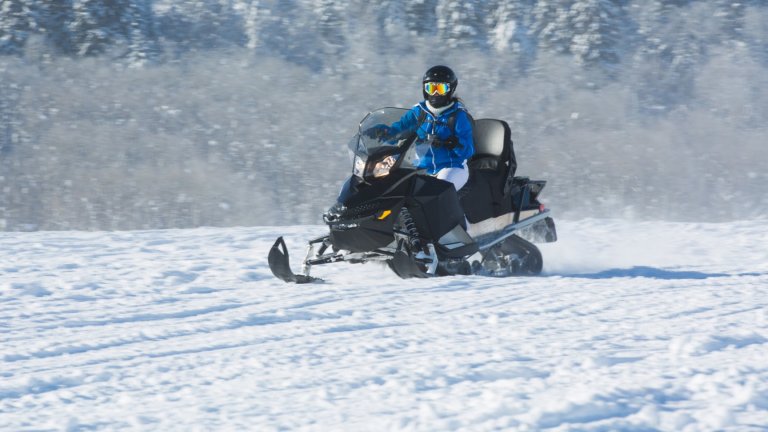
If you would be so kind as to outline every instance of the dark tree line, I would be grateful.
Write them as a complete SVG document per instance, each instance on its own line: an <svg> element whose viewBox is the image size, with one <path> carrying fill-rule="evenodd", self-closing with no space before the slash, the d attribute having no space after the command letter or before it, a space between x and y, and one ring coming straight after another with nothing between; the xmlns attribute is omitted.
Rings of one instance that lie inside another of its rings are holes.
<svg viewBox="0 0 768 432"><path fill-rule="evenodd" d="M375 42L370 49L385 50L395 44L437 43L437 50L464 48L491 50L534 57L539 49L570 55L586 65L615 65L638 53L671 57L698 49L697 44L742 42L757 50L764 49L765 43L748 32L746 18L750 9L767 7L765 0L656 0L637 2L626 0L493 0L486 1L424 0L417 1L385 0L374 4L365 0L59 0L1 0L0 5L0 54L21 55L30 38L40 35L57 54L81 57L101 55L113 49L121 50L133 60L153 59L162 53L171 56L188 51L234 47L262 48L299 61L329 63L343 59L353 41L360 38L363 31L374 30ZM679 25L704 16L710 18L697 28Z"/></svg>

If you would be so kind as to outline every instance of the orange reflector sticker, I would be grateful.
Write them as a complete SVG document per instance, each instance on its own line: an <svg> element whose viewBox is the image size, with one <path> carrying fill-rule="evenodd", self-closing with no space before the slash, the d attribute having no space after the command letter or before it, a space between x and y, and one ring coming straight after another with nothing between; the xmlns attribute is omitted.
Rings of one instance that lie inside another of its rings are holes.
<svg viewBox="0 0 768 432"><path fill-rule="evenodd" d="M386 210L382 212L377 219L379 220L383 220L389 216L392 213L391 210Z"/></svg>

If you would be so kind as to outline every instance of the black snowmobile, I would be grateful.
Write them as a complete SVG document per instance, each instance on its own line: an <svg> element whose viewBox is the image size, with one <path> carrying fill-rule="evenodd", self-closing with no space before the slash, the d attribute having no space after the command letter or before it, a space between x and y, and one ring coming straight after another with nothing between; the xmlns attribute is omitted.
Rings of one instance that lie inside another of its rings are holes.
<svg viewBox="0 0 768 432"><path fill-rule="evenodd" d="M416 167L419 159L432 144L430 139L421 140L413 131L394 136L382 136L371 132L381 125L389 125L399 120L407 110L400 108L383 108L370 113L364 118L349 145L353 158L352 174L345 183L335 204L322 216L331 233L310 241L301 274L296 274L290 269L287 247L282 237L278 238L269 252L268 261L273 275L287 282L305 283L319 280L309 275L311 266L339 262L362 263L373 261L385 262L401 278L480 274L490 276L535 275L541 273L543 262L541 254L533 242L555 242L557 237L554 221L537 198L547 182L515 176L516 164L508 123L494 119L478 119L474 125L475 154L468 162L470 172L467 184L457 193L452 183L434 178Z"/></svg>

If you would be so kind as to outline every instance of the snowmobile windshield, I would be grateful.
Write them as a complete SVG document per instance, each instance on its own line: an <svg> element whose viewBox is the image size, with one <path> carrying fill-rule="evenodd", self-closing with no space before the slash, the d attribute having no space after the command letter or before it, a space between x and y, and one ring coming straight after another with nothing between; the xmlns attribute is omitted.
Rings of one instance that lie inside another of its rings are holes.
<svg viewBox="0 0 768 432"><path fill-rule="evenodd" d="M396 146L401 151L397 153L396 159L401 159L400 155L404 153L399 167L407 169L419 169L419 162L421 158L430 148L431 140L420 140L414 130L407 130L398 132L391 127L396 123L410 110L402 108L387 107L372 111L361 121L359 131L349 144L349 148L359 166L354 167L354 171L357 176L369 159L378 159L380 155L391 153L392 146Z"/></svg>
<svg viewBox="0 0 768 432"><path fill-rule="evenodd" d="M356 147L352 149L357 155L364 156L372 155L378 153L377 149L383 146L401 145L412 133L408 132L397 134L391 134L390 126L400 120L409 110L401 108L393 108L389 107L380 109L370 112L361 122L359 128L359 141L350 143Z"/></svg>

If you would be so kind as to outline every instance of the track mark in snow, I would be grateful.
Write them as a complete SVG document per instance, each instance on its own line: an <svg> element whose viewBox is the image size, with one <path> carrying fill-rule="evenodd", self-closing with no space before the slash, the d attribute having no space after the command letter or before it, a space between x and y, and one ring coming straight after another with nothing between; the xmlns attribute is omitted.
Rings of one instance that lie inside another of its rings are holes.
<svg viewBox="0 0 768 432"><path fill-rule="evenodd" d="M94 376L88 376L79 372L73 372L65 375L59 375L49 376L42 378L31 378L20 384L0 387L0 399L20 398L26 395L36 395L79 386L85 383L91 383L104 382L109 381L113 375L107 372L100 373Z"/></svg>
<svg viewBox="0 0 768 432"><path fill-rule="evenodd" d="M726 273L707 273L695 271L676 270L672 270L650 267L641 267L621 268L617 268L601 271L596 273L568 274L564 274L560 276L571 278L598 279L627 278L644 278L664 280L684 280L688 279L695 280L700 280L712 278L722 278L734 276ZM557 274L546 274L554 277Z"/></svg>
<svg viewBox="0 0 768 432"><path fill-rule="evenodd" d="M307 321L334 318L334 315L312 313L308 312L299 312L288 314L284 312L277 312L272 314L252 314L243 319L238 319L231 322L232 328L259 326L265 326L275 324L289 323L296 321Z"/></svg>
<svg viewBox="0 0 768 432"><path fill-rule="evenodd" d="M562 425L576 423L589 423L612 418L619 418L626 417L639 411L640 410L618 402L610 400L594 400L582 403L570 401L562 402L555 402L550 405L543 408L537 408L528 416L521 417L539 428L554 428Z"/></svg>
<svg viewBox="0 0 768 432"><path fill-rule="evenodd" d="M361 331L378 329L390 327L402 326L402 324L393 324L389 325L377 324L369 323L371 324L355 324L334 326L324 330L325 333L343 333Z"/></svg>
<svg viewBox="0 0 768 432"><path fill-rule="evenodd" d="M173 285L183 285L195 281L199 276L199 274L191 272L175 271L165 271L159 279L165 280L168 284Z"/></svg>
<svg viewBox="0 0 768 432"><path fill-rule="evenodd" d="M197 309L182 310L174 312L156 313L147 313L131 315L123 317L115 317L107 319L99 320L68 321L61 324L62 327L74 328L96 326L102 326L112 324L120 324L142 322L148 322L180 319L221 312L241 308L247 306L246 304L224 304L222 305L214 306Z"/></svg>
<svg viewBox="0 0 768 432"><path fill-rule="evenodd" d="M191 287L184 290L179 293L181 294L209 294L217 292L218 290L213 288L200 286L198 287Z"/></svg>
<svg viewBox="0 0 768 432"><path fill-rule="evenodd" d="M264 272L245 272L238 278L242 281L249 282L255 282L270 279L274 277L270 273Z"/></svg>
<svg viewBox="0 0 768 432"><path fill-rule="evenodd" d="M688 335L675 338L670 344L669 350L671 355L675 358L690 356L701 356L715 352L730 349L740 349L754 345L760 345L768 343L768 338L756 333L750 332L744 332L744 333L732 335Z"/></svg>

